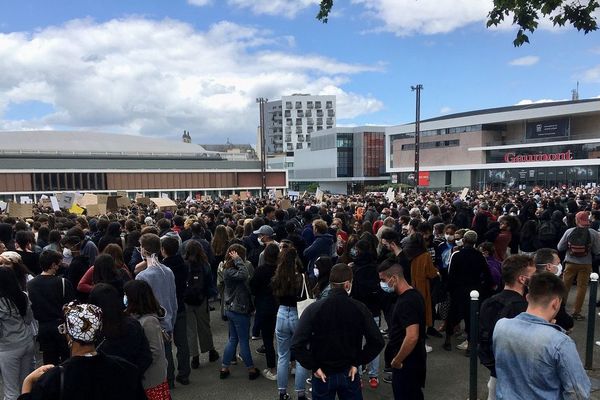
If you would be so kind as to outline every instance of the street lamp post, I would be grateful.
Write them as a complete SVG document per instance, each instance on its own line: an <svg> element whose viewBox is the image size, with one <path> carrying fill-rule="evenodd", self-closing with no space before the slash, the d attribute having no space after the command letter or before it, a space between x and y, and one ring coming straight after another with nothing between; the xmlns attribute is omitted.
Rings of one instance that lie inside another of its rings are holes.
<svg viewBox="0 0 600 400"><path fill-rule="evenodd" d="M418 84L415 86L411 86L411 90L416 92L416 107L415 130L415 149L414 158L415 162L414 166L415 186L415 192L418 192L419 181L420 157L420 95L423 88L423 84Z"/></svg>
<svg viewBox="0 0 600 400"><path fill-rule="evenodd" d="M259 114L260 112L259 120L260 144L261 152L260 156L261 176L261 189L263 195L266 191L266 161L267 157L266 152L266 146L265 129L264 125L265 121L264 114L264 107L268 99L260 97L256 99L256 102L259 103Z"/></svg>

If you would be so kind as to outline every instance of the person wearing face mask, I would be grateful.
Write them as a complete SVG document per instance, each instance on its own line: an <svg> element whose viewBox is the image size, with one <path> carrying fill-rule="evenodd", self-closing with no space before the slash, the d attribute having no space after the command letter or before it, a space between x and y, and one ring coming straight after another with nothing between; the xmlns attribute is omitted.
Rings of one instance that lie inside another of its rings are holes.
<svg viewBox="0 0 600 400"><path fill-rule="evenodd" d="M39 261L42 273L31 280L26 284L34 317L39 323L39 331L37 339L40 345L44 364L52 364L57 365L69 358L69 350L64 336L58 333L58 326L63 322L63 314L62 309L63 305L75 299L75 291L70 281L56 275L62 263L62 254L51 250L45 250L40 255Z"/></svg>
<svg viewBox="0 0 600 400"><path fill-rule="evenodd" d="M308 272L310 279L314 278L314 263L317 258L321 256L325 256L332 257L336 254L335 249L333 236L327 232L328 229L325 220L318 219L312 222L315 239L312 244L305 249L303 254L308 263Z"/></svg>
<svg viewBox="0 0 600 400"><path fill-rule="evenodd" d="M493 335L493 348L497 378L496 394L498 398L509 399L553 399L571 398L586 399L590 397L591 383L585 371L573 340L566 335L563 329L552 323L566 294L565 284L555 274L548 272L540 272L531 278L527 296L528 306L526 311L511 319L503 318L496 323Z"/></svg>
<svg viewBox="0 0 600 400"><path fill-rule="evenodd" d="M556 250L549 248L542 248L537 250L534 257L537 272L542 272L546 271L554 274L559 277L561 277L563 270L559 254ZM566 312L565 303L562 301L560 309L555 318L556 324L562 327L565 331L570 332L574 325L574 319Z"/></svg>
<svg viewBox="0 0 600 400"><path fill-rule="evenodd" d="M360 379L358 373L358 365L365 365L372 361L384 347L385 342L368 308L363 303L348 296L352 289L353 275L352 270L348 265L340 263L333 267L330 274L331 291L328 297L309 305L303 313L293 336L291 349L299 363L312 372L312 400L323 400L333 398L337 395L340 400L362 399Z"/></svg>
<svg viewBox="0 0 600 400"><path fill-rule="evenodd" d="M424 398L422 390L425 384L426 366L426 355L425 340L426 336L425 303L423 296L404 279L402 266L392 261L385 261L378 269L381 287L384 291L396 293L398 297L389 329L389 340L384 353L386 361L392 368L392 386L395 399L411 399L418 400Z"/></svg>
<svg viewBox="0 0 600 400"><path fill-rule="evenodd" d="M523 255L515 255L506 259L502 265L502 278L505 283L504 290L484 301L480 309L479 332L478 355L481 363L490 370L490 378L488 382L488 400L495 399L496 376L494 355L492 351L492 339L495 325L500 318L513 318L527 309L527 302L525 298L526 286L536 270L533 260L529 256Z"/></svg>

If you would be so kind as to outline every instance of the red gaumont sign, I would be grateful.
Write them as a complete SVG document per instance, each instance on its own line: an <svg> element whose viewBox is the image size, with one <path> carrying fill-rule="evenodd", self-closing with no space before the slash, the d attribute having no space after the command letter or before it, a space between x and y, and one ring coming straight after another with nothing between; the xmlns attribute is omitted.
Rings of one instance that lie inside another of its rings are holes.
<svg viewBox="0 0 600 400"><path fill-rule="evenodd" d="M511 152L506 153L504 156L504 161L509 163L522 162L531 162L548 161L571 160L573 159L573 155L570 149L565 152L560 153L556 153L524 154L518 154Z"/></svg>

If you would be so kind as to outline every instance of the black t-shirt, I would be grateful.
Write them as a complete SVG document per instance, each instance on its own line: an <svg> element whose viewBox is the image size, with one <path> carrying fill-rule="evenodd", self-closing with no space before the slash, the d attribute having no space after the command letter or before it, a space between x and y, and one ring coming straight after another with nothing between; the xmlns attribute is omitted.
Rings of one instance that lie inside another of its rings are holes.
<svg viewBox="0 0 600 400"><path fill-rule="evenodd" d="M409 368L421 371L424 373L426 365L425 334L425 306L423 297L416 289L410 289L398 296L391 320L391 326L389 330L389 341L385 351L385 356L386 364L391 362L399 351L405 338L407 327L415 324L419 324L419 339L413 351L407 356L403 362L403 368Z"/></svg>
<svg viewBox="0 0 600 400"><path fill-rule="evenodd" d="M21 256L23 263L29 270L33 275L38 275L42 272L39 263L39 254L34 252L26 252L18 250L17 253Z"/></svg>

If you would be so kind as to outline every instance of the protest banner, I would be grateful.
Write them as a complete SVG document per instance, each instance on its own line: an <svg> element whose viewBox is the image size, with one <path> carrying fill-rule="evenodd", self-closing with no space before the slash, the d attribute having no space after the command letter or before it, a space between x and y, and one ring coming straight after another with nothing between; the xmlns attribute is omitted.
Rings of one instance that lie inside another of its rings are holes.
<svg viewBox="0 0 600 400"><path fill-rule="evenodd" d="M8 202L7 213L12 217L25 219L26 218L31 218L33 215L33 204L21 204L13 202Z"/></svg>

